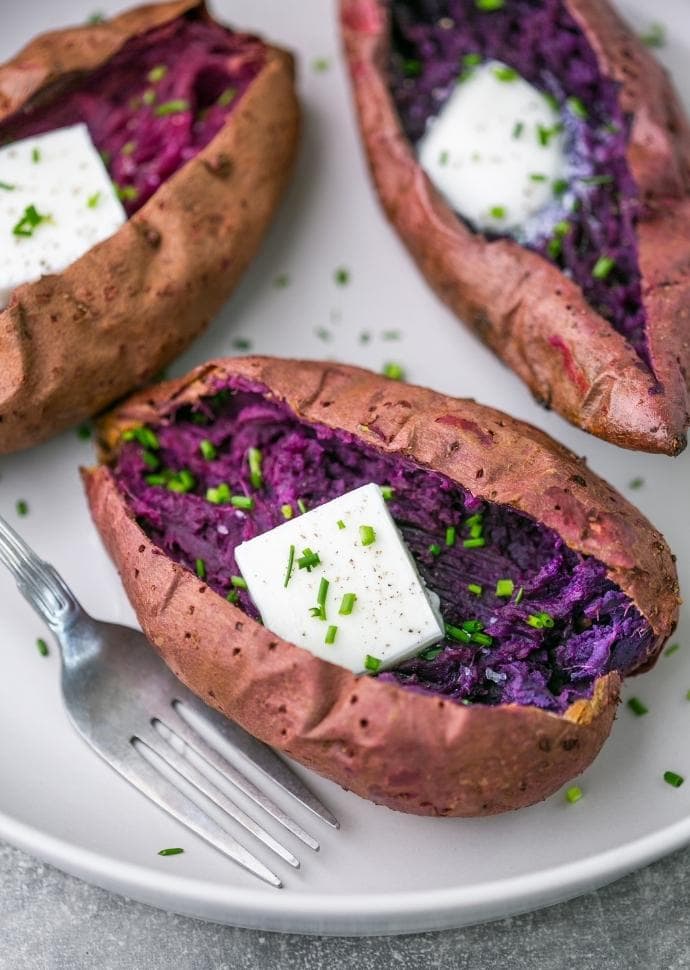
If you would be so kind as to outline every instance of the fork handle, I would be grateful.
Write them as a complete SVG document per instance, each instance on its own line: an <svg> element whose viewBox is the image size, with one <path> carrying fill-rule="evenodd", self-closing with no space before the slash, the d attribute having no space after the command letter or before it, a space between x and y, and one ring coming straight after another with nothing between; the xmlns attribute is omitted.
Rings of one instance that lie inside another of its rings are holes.
<svg viewBox="0 0 690 970"><path fill-rule="evenodd" d="M14 576L18 588L26 600L43 619L54 632L59 633L68 628L82 613L82 609L70 590L54 568L39 558L22 538L4 519L0 516L0 560Z"/></svg>

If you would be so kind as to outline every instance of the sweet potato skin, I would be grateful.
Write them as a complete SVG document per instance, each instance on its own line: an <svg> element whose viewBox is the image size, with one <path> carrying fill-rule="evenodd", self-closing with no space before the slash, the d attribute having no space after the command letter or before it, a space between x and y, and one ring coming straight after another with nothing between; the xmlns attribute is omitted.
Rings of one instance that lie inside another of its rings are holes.
<svg viewBox="0 0 690 970"><path fill-rule="evenodd" d="M8 307L0 315L0 454L28 447L97 412L133 388L145 384L201 332L232 291L257 250L290 177L299 131L299 107L296 99L292 56L281 50L266 45L266 63L217 136L188 163L163 184L155 194L117 233L93 248L63 272L17 288ZM40 97L75 71L93 70L113 55L129 38L184 14L209 17L199 0L181 1L133 9L109 22L42 35L0 69L0 118L14 112L30 98Z"/></svg>
<svg viewBox="0 0 690 970"><path fill-rule="evenodd" d="M642 664L651 665L674 627L678 608L678 586L670 553L661 535L628 503L585 467L584 463L536 429L476 403L401 384L357 368L329 363L246 358L213 362L182 378L137 394L101 423L102 466L82 472L91 513L147 636L177 676L201 698L268 743L359 795L398 810L423 815L475 816L493 814L532 804L548 796L591 763L611 729L621 678L616 672L599 679L591 700L574 703L562 717L527 706L467 707L436 697L411 693L396 685L353 674L273 635L155 547L131 516L107 463L115 457L123 428L142 422L162 423L174 409L212 391L229 376L240 375L286 403L301 419L345 430L382 451L405 456L461 482L478 495L530 513L560 532L574 550L595 554L609 566L609 575L633 598L656 632L654 647Z"/></svg>
<svg viewBox="0 0 690 970"><path fill-rule="evenodd" d="M537 399L583 429L623 447L675 455L685 448L690 401L690 128L665 72L605 0L564 0L565 6L580 25L596 53L602 72L619 81L622 106L634 118L627 158L645 205L637 229L643 300L647 315L650 358L660 386L624 338L587 304L579 287L541 256L508 239L490 241L468 229L444 201L416 162L414 152L403 132L386 82L388 16L386 0L340 0L342 29L362 137L372 175L383 208L424 275L441 299L525 381Z"/></svg>

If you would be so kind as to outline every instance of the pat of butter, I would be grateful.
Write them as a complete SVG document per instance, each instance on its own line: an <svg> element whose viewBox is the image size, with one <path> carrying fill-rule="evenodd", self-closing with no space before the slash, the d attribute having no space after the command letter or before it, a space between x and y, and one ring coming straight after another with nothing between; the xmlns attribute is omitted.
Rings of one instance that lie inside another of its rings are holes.
<svg viewBox="0 0 690 970"><path fill-rule="evenodd" d="M426 589L413 560L389 512L378 485L369 483L239 545L235 551L236 561L266 627L287 640L305 648L317 656L359 673L367 669L382 669L396 665L442 639L445 631L438 609L438 597ZM328 579L324 619L310 615L317 605L321 580ZM318 555L320 563L308 571L297 564L306 549ZM356 596L351 613L344 615L339 612L348 593ZM374 540L366 545L360 527L373 528ZM290 547L294 545L294 561L286 587ZM332 643L326 642L331 627L336 627Z"/></svg>
<svg viewBox="0 0 690 970"><path fill-rule="evenodd" d="M0 150L0 309L8 304L13 288L23 283L35 281L43 275L60 272L94 246L114 233L127 218L100 156L90 139L87 128L83 123L9 144Z"/></svg>
<svg viewBox="0 0 690 970"><path fill-rule="evenodd" d="M567 160L560 114L541 92L501 62L492 60L468 69L468 76L458 82L436 118L432 119L418 146L419 163L451 206L477 229L511 233L521 229L532 236L526 224L554 201L554 183L567 177Z"/></svg>

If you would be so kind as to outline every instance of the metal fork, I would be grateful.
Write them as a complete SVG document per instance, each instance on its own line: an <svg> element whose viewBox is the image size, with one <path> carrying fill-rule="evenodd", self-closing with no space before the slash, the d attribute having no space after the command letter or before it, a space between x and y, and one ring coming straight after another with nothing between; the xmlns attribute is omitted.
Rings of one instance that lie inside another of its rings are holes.
<svg viewBox="0 0 690 970"><path fill-rule="evenodd" d="M337 820L306 787L283 760L233 722L209 709L181 684L160 659L141 632L127 627L95 620L86 613L55 569L39 558L16 532L0 517L0 560L13 573L19 591L53 631L62 656L62 693L67 712L75 728L103 759L146 796L235 862L274 887L281 888L282 880L210 816L230 817L290 865L299 868L299 859L234 802L227 789L237 789L311 849L318 850L319 843L219 751L223 740L302 805L332 827L339 828Z"/></svg>

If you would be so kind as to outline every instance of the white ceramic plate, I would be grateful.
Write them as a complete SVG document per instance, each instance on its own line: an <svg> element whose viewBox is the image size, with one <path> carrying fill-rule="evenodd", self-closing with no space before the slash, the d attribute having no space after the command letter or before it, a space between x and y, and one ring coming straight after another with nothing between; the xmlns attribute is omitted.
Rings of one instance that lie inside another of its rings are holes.
<svg viewBox="0 0 690 970"><path fill-rule="evenodd" d="M378 808L312 775L308 780L342 820L339 834L313 822L323 844L320 854L304 854L301 872L285 871L285 890L265 889L147 802L94 756L68 725L59 697L57 656L39 657L34 641L45 632L6 576L0 574L0 837L92 882L158 906L227 923L267 929L342 934L412 932L484 920L549 904L603 884L690 841L690 782L676 791L661 779L667 768L689 777L690 669L687 608L677 637L681 649L627 689L644 700L651 713L636 718L624 706L600 758L579 782L585 793L578 805L567 804L561 792L539 806L503 817L473 821L418 819ZM257 30L294 48L300 55L305 128L298 174L268 241L234 298L207 334L174 369L179 374L202 359L232 352L233 338L250 337L257 352L314 357L333 356L379 369L387 359L403 362L411 380L506 409L543 427L589 459L591 465L625 493L634 477L645 479L633 496L675 547L683 586L690 586L688 510L690 452L675 460L627 453L582 434L536 406L518 380L466 333L432 296L381 215L366 176L339 52L333 5L317 0L224 0L216 5L229 21ZM38 551L59 568L91 613L112 620L133 622L133 616L88 517L78 478L77 465L91 461L91 446L71 432L29 453L0 460L0 512L21 529ZM91 11L88 0L21 0L3 13L0 60L38 30L84 20ZM690 27L685 0L662 0L653 13L668 26L669 44L660 54L690 101ZM625 9L639 27L648 23L644 0L626 0ZM332 277L339 265L351 270L351 284L339 288ZM161 859L159 848L184 845L186 854ZM291 277L287 289L273 288L271 280L284 271ZM14 503L21 498L29 502L30 515L19 520ZM312 63L327 57L330 69L319 73ZM398 329L399 341L384 340L383 331ZM117 1L97 4L114 13ZM362 330L372 334L369 343L359 342Z"/></svg>

